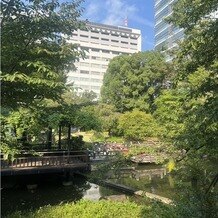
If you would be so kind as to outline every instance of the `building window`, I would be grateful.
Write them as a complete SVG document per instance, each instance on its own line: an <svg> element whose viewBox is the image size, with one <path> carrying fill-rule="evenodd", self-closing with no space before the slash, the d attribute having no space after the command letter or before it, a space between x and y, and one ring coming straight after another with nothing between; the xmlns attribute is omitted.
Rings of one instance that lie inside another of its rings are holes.
<svg viewBox="0 0 218 218"><path fill-rule="evenodd" d="M88 78L80 77L80 81L89 81L91 79Z"/></svg>
<svg viewBox="0 0 218 218"><path fill-rule="evenodd" d="M110 53L110 51L108 50L102 50L102 53Z"/></svg>
<svg viewBox="0 0 218 218"><path fill-rule="evenodd" d="M80 37L87 38L89 37L86 35L80 35Z"/></svg>
<svg viewBox="0 0 218 218"><path fill-rule="evenodd" d="M84 70L80 70L80 73L83 74L89 74L89 71Z"/></svg>
<svg viewBox="0 0 218 218"><path fill-rule="evenodd" d="M101 68L101 65L97 64L91 64L91 67L100 68Z"/></svg>
<svg viewBox="0 0 218 218"><path fill-rule="evenodd" d="M95 52L100 52L100 50L98 49L92 48L91 50Z"/></svg>
<svg viewBox="0 0 218 218"><path fill-rule="evenodd" d="M95 71L91 71L91 74L94 75L100 75L100 72Z"/></svg>
<svg viewBox="0 0 218 218"><path fill-rule="evenodd" d="M109 33L103 32L100 33L104 35L109 35Z"/></svg>
<svg viewBox="0 0 218 218"><path fill-rule="evenodd" d="M109 39L103 38L100 39L104 41L109 41Z"/></svg>
<svg viewBox="0 0 218 218"><path fill-rule="evenodd" d="M80 62L80 66L84 66L89 67L89 63L84 62Z"/></svg>
<svg viewBox="0 0 218 218"><path fill-rule="evenodd" d="M117 55L119 55L119 52L113 51L112 50L112 54Z"/></svg>
<svg viewBox="0 0 218 218"><path fill-rule="evenodd" d="M91 59L96 60L101 60L101 57L93 56L91 56Z"/></svg>
<svg viewBox="0 0 218 218"><path fill-rule="evenodd" d="M99 37L97 37L91 36L91 39L99 39Z"/></svg>
<svg viewBox="0 0 218 218"><path fill-rule="evenodd" d="M94 78L91 78L91 81L94 82L98 82L98 83L102 81L102 80Z"/></svg>
<svg viewBox="0 0 218 218"><path fill-rule="evenodd" d="M80 48L84 51L89 51L89 48L87 47L82 47Z"/></svg>

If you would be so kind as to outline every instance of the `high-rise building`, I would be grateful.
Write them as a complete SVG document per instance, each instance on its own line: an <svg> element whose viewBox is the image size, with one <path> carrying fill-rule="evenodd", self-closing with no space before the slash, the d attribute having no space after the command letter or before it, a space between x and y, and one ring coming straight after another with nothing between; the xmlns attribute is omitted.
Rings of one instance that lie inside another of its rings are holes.
<svg viewBox="0 0 218 218"><path fill-rule="evenodd" d="M132 29L127 27L116 26L93 23L87 23L87 30L78 30L73 33L71 40L72 43L77 43L81 49L85 50L86 54L86 59L80 59L79 62L75 63L76 71L70 71L68 75L68 82L74 82L74 87L78 87L78 92L91 91L95 92L99 98L101 88L103 81L103 77L106 72L108 65L109 61L114 57L121 54L130 54L141 51L141 31L136 29Z"/></svg>
<svg viewBox="0 0 218 218"><path fill-rule="evenodd" d="M165 18L171 15L172 13L172 5L178 0L155 0L155 50L163 50L170 49L176 46L177 42L183 38L184 34L183 29L181 29L170 24L165 21Z"/></svg>

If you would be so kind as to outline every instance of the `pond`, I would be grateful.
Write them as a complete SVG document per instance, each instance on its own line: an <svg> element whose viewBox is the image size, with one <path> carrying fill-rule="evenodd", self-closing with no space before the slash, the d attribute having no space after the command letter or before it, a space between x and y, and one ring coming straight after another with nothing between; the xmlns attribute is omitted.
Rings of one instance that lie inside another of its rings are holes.
<svg viewBox="0 0 218 218"><path fill-rule="evenodd" d="M125 172L124 176L121 175L114 179L111 179L111 181L116 183L125 185L136 189L137 190L141 190L155 194L159 195L163 197L172 198L172 196L174 196L176 192L175 187L175 182L176 182L172 175L168 174L167 173L166 168L160 165L152 164L145 164L143 165L132 165L135 169L129 172Z"/></svg>
<svg viewBox="0 0 218 218"><path fill-rule="evenodd" d="M31 176L13 177L13 181L9 178L4 178L2 182L2 188L6 182L7 185L12 182L14 188L3 188L2 193L2 214L3 218L7 214L19 210L19 211L34 210L46 205L57 205L61 203L75 202L81 199L88 199L96 201L106 196L123 194L116 190L107 188L88 182L84 177L78 176L71 178L72 184L71 186L63 186L63 177L59 175L47 175L41 176L37 175L35 176ZM137 190L141 190L159 195L165 197L171 198L175 192L174 183L172 176L166 174L166 169L161 166L153 164L148 164L144 165L133 165L134 169L133 171L126 170L124 174L110 180L118 184L122 184L136 189ZM37 189L31 191L27 189L27 184L33 184L38 183Z"/></svg>
<svg viewBox="0 0 218 218"><path fill-rule="evenodd" d="M18 211L34 210L46 205L57 205L61 203L61 202L65 203L70 202L75 202L83 198L92 200L96 201L105 196L112 195L121 194L117 191L116 191L90 183L84 178L77 176L73 177L71 182L73 182L71 186L64 186L62 183L62 179L58 176L54 176L49 175L40 178L40 182L37 182L38 186L37 189L31 191L27 189L27 181L33 181L33 179L27 176L18 178L14 178L16 181L16 185L12 188L3 188L1 192L1 213L2 217L13 212Z"/></svg>

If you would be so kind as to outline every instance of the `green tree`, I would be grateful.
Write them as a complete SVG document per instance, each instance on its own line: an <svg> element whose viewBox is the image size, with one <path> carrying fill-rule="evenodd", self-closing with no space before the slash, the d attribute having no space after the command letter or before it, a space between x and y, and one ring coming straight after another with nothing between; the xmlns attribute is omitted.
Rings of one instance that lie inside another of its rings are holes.
<svg viewBox="0 0 218 218"><path fill-rule="evenodd" d="M184 111L183 107L186 97L186 95L187 91L183 88L180 88L176 89L172 89L164 90L159 97L156 98L155 101L156 110L155 110L154 114L153 114L159 125L161 125L163 130L161 133L162 136L167 138L168 139L175 139L176 136L182 131L184 126L183 122L181 118L184 113Z"/></svg>
<svg viewBox="0 0 218 218"><path fill-rule="evenodd" d="M137 109L136 109L131 112L127 112L123 114L119 117L118 124L118 128L123 134L125 138L132 140L143 140L147 137L149 137L156 136L158 132L158 128L156 123L154 119L151 114L147 114L144 112L140 111Z"/></svg>
<svg viewBox="0 0 218 218"><path fill-rule="evenodd" d="M149 112L154 110L153 106L154 100L160 93L163 88L164 88L164 84L169 78L171 71L170 64L166 63L163 56L159 52L149 51L151 52L136 53L130 56L126 55L122 55L114 58L109 64L107 72L104 77L103 82L103 86L101 92L102 101L105 103L114 104L118 111L123 112L137 108L141 110Z"/></svg>
<svg viewBox="0 0 218 218"><path fill-rule="evenodd" d="M75 122L76 126L80 128L80 129L85 131L90 130L96 130L100 131L102 127L101 124L101 122L94 110L93 106L84 106L86 107L82 107L78 112L77 110L76 116L76 120Z"/></svg>
<svg viewBox="0 0 218 218"><path fill-rule="evenodd" d="M101 103L96 104L98 105L94 105L94 109L96 114L99 118L101 120L102 126L103 131L108 131L110 135L114 133L114 129L117 124L118 118L120 114L117 111L116 113L116 108L112 105Z"/></svg>
<svg viewBox="0 0 218 218"><path fill-rule="evenodd" d="M57 0L53 1L47 0L32 1L12 0L5 0L1 2L1 12L2 16L1 25L2 56L1 75L2 106L13 108L30 105L34 100L46 98L51 99L58 99L65 88L65 82L67 73L69 69L73 69L73 64L82 53L78 51L76 45L69 43L68 39L72 32L82 26L82 22L78 21L82 11L80 7L81 0L77 0L69 2L61 2Z"/></svg>
<svg viewBox="0 0 218 218"><path fill-rule="evenodd" d="M175 5L173 14L170 20L176 25L185 29L185 38L180 46L175 59L175 63L178 69L178 82L182 81L185 85L188 92L186 96L186 104L184 104L184 109L185 113L183 119L185 126L184 131L180 137L179 144L183 147L196 150L203 148L203 153L213 155L217 145L218 113L216 112L218 108L217 84L218 62L218 37L218 20L214 18L213 13L217 10L218 6L217 0L206 0L192 1L185 0L181 1L178 1Z"/></svg>
<svg viewBox="0 0 218 218"><path fill-rule="evenodd" d="M183 108L183 112L181 118L183 121L184 127L176 139L175 144L180 148L186 150L186 155L179 161L184 160L180 171L185 175L182 179L186 180L190 179L194 190L201 198L199 202L195 202L195 209L197 212L200 204L201 210L198 216L205 217L215 217L218 215L211 213L215 208L215 204L211 204L211 200L216 193L209 192L216 185L218 176L215 164L217 161L217 147L218 137L217 133L218 127L218 97L217 92L218 82L217 78L218 68L218 20L212 15L218 8L218 0L197 0L195 1L183 0L177 2L174 7L174 12L169 20L179 27L184 28L185 36L179 47L174 61L178 70L177 83L179 84L182 82L187 92ZM186 208L191 207L187 203ZM190 199L190 191L188 194Z"/></svg>

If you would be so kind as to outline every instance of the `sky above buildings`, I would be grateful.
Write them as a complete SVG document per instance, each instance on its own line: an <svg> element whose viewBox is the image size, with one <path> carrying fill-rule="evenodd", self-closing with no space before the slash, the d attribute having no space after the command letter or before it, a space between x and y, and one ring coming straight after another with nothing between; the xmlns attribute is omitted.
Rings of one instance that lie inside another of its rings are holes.
<svg viewBox="0 0 218 218"><path fill-rule="evenodd" d="M151 50L154 46L154 0L86 0L83 4L84 10L82 17L83 19L87 19L92 22L94 22L112 25L120 26L124 26L126 18L127 16L128 23L128 27L142 30L141 31L142 37L142 51Z"/></svg>

